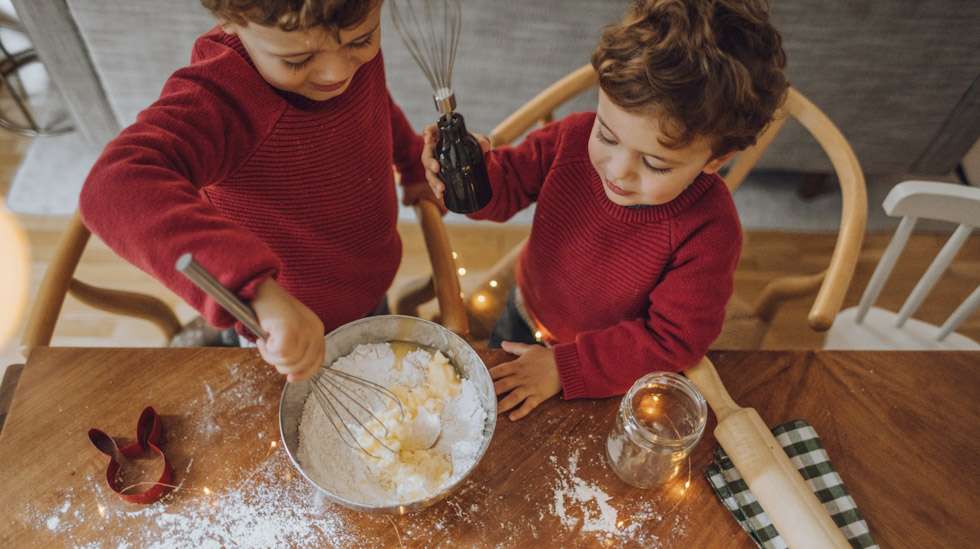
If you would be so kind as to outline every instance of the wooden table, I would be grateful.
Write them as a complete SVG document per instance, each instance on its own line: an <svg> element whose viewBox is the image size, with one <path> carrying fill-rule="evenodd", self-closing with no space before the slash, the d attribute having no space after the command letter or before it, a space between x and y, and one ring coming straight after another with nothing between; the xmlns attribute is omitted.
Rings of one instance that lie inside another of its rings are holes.
<svg viewBox="0 0 980 549"><path fill-rule="evenodd" d="M419 514L402 517L360 514L323 502L290 465L278 443L277 404L283 381L249 349L155 349L39 348L27 363L0 439L0 546L11 547L129 543L138 547L164 541L198 547L212 539L225 545L288 546L531 546L753 547L749 540L715 498L701 475L716 444L709 431L691 458L690 487L684 491L685 476L659 491L641 491L625 486L605 466L602 448L619 399L546 403L527 419L515 424L501 417L487 455L456 495ZM967 547L980 538L980 353L722 352L711 355L732 396L742 405L755 407L770 425L803 417L814 426L882 547ZM180 487L165 502L142 508L122 503L104 485L105 458L90 445L85 432L96 426L114 436L133 436L139 411L150 403L164 416L167 449ZM502 355L487 353L487 363L498 363Z"/></svg>

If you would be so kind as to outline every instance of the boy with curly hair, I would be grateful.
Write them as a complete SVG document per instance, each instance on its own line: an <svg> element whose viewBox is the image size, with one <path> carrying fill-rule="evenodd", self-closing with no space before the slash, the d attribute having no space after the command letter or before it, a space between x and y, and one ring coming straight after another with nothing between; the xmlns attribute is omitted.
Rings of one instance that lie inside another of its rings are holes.
<svg viewBox="0 0 980 549"><path fill-rule="evenodd" d="M597 112L574 114L530 134L521 145L488 151L487 163L494 194L492 201L472 218L505 221L535 201L537 205L529 240L517 267L517 285L491 339L519 358L491 369L501 413L509 411L512 421L524 417L540 403L560 392L565 399L622 395L640 376L655 370L680 371L696 364L720 333L740 251L741 231L735 205L718 171L736 152L753 144L783 100L788 86L783 73L785 58L779 34L769 22L767 4L761 0L635 0L622 22L605 29L592 58L600 86ZM431 153L432 129L426 129L423 157L430 185L438 196L444 189ZM547 346L536 345L535 331Z"/></svg>
<svg viewBox="0 0 980 549"><path fill-rule="evenodd" d="M252 305L269 339L257 342L263 358L291 380L306 378L319 368L325 355L324 333L344 323L386 309L385 296L400 262L401 244L396 228L397 203L392 164L399 169L408 204L429 192L418 160L422 142L388 92L380 46L381 0L201 0L221 23L195 41L190 65L175 72L167 81L158 100L106 147L83 187L79 206L86 225L121 256L157 278L218 327L232 327L234 318L174 270L176 258L190 251L221 283Z"/></svg>

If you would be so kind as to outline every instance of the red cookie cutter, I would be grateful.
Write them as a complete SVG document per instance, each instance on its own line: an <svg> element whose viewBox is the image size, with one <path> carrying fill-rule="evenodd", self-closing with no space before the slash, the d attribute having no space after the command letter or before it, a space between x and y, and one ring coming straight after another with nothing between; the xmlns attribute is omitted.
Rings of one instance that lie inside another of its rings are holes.
<svg viewBox="0 0 980 549"><path fill-rule="evenodd" d="M91 441L99 450L110 457L106 475L107 485L124 500L132 503L143 504L153 503L170 491L173 477L173 470L164 453L159 447L163 432L162 422L153 407L146 407L141 414L137 426L137 441L120 449L115 441L102 431L94 428L89 430L88 434ZM120 469L119 456L127 458L135 458L145 455L148 451L154 453L163 460L163 470L161 476L149 489L140 492L124 493L125 486L121 486L121 480L118 475Z"/></svg>

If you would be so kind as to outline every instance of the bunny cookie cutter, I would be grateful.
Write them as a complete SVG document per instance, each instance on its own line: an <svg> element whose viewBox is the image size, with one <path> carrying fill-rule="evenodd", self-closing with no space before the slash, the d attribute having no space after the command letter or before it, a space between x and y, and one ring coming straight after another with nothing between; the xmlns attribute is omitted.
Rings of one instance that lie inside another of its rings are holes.
<svg viewBox="0 0 980 549"><path fill-rule="evenodd" d="M90 441L103 453L110 457L106 473L106 480L109 487L125 501L140 504L148 504L159 500L172 488L173 470L163 451L159 447L163 433L162 423L159 416L151 406L142 411L137 424L137 437L135 442L120 448L114 439L99 429L90 429L88 433ZM119 474L125 460L139 458L149 452L154 454L163 461L163 470L157 482L147 483L152 485L147 489L142 491L133 491L134 486L122 486L122 480Z"/></svg>

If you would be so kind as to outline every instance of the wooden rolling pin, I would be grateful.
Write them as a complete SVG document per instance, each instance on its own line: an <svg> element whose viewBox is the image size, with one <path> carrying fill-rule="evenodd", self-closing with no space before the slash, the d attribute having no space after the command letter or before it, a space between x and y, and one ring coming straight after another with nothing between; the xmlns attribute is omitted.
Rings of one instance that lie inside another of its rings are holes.
<svg viewBox="0 0 980 549"><path fill-rule="evenodd" d="M697 386L716 415L717 423L714 435L731 460L787 545L794 549L850 548L849 543L791 462L762 419L754 409L740 407L734 402L721 381L713 364L706 356L699 364L684 373Z"/></svg>

